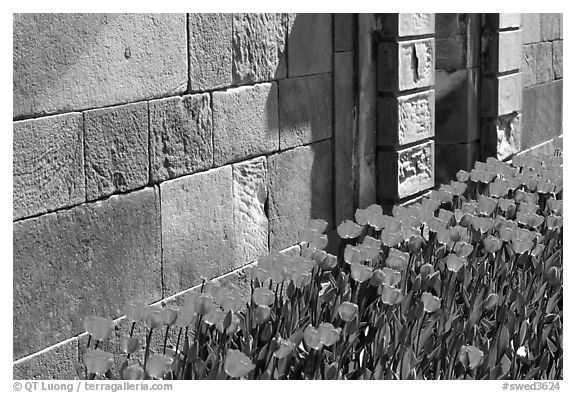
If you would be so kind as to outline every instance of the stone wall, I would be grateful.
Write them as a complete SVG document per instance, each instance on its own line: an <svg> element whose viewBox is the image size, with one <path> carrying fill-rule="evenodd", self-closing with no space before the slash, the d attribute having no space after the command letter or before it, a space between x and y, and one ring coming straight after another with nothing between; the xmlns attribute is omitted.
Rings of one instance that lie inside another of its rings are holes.
<svg viewBox="0 0 576 393"><path fill-rule="evenodd" d="M556 148L562 148L562 126L563 60L563 14L541 13L543 14L522 14L522 21L522 78L523 88L522 92L524 116L522 134L522 149L528 149L537 146L539 151L548 154L553 153Z"/></svg>
<svg viewBox="0 0 576 393"><path fill-rule="evenodd" d="M313 217L327 220L331 228L354 212L352 157L349 135L353 121L354 36L355 20L352 14L23 14L14 16L14 89L13 160L14 378L76 378L70 366L77 363L84 316L94 314L119 319L125 301L138 300L151 303L174 297L200 283L203 278L225 277L232 287L246 281L245 274L236 273L270 250L282 251L297 243L299 230Z"/></svg>

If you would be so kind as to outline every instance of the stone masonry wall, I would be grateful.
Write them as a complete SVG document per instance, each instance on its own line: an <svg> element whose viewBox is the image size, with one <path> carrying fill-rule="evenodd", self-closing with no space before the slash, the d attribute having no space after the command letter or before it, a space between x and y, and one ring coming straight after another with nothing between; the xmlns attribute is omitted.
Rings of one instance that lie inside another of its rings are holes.
<svg viewBox="0 0 576 393"><path fill-rule="evenodd" d="M299 230L312 218L324 218L331 227L354 213L354 173L349 169L353 154L349 135L353 121L354 36L355 20L352 14L23 14L14 16L14 89L13 160L14 378L77 378L73 368L80 360L84 316L94 314L119 319L126 300L157 302L193 288L205 278L226 277L231 286L242 285L231 277L247 277L239 271L270 250L285 250L296 243Z"/></svg>
<svg viewBox="0 0 576 393"><path fill-rule="evenodd" d="M548 154L552 154L556 148L562 148L562 126L563 60L563 14L543 13L541 14L522 14L522 85L523 111L524 115L522 131L522 149L528 149L537 146L539 151Z"/></svg>

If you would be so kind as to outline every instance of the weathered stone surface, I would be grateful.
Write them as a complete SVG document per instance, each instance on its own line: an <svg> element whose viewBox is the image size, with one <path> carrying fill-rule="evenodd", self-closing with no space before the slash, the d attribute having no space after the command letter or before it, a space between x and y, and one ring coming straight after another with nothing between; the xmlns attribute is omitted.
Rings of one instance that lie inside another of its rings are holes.
<svg viewBox="0 0 576 393"><path fill-rule="evenodd" d="M522 65L522 35L521 30L514 30L510 31L498 32L498 72L501 73L507 72L513 70L520 69Z"/></svg>
<svg viewBox="0 0 576 393"><path fill-rule="evenodd" d="M354 52L343 52L334 54L334 132L335 176L334 180L335 202L335 225L352 217L354 213L354 200L355 166L353 162L355 138L354 91Z"/></svg>
<svg viewBox="0 0 576 393"><path fill-rule="evenodd" d="M13 266L14 282L13 295L14 357L19 358L83 332L82 322L85 316L94 314L113 318L121 316L124 303L128 299L138 299L148 303L161 297L161 250L159 197L152 187L124 195L113 196L104 201L82 205L66 211L48 214L14 223Z"/></svg>
<svg viewBox="0 0 576 393"><path fill-rule="evenodd" d="M523 114L522 149L526 149L535 146L556 136L562 134L562 126L563 102L562 97L563 85L562 80L557 80L552 82L525 89L523 94L524 102Z"/></svg>
<svg viewBox="0 0 576 393"><path fill-rule="evenodd" d="M321 73L330 72L332 68L332 14L304 13L298 14L288 14L288 76L291 77L309 75Z"/></svg>
<svg viewBox="0 0 576 393"><path fill-rule="evenodd" d="M286 77L286 51L287 19L286 14L234 14L232 48L233 46L233 62L232 72L234 84L240 84L267 81L274 79L281 79Z"/></svg>
<svg viewBox="0 0 576 393"><path fill-rule="evenodd" d="M473 69L449 70L436 70L436 82L435 86L436 104L435 129L436 141L443 144L462 143L466 143L474 141L479 138L478 117L479 68L471 68Z"/></svg>
<svg viewBox="0 0 576 393"><path fill-rule="evenodd" d="M563 136L558 136L539 145L531 149L522 151L518 153L518 155L529 154L539 156L537 155L554 156L558 152L563 152Z"/></svg>
<svg viewBox="0 0 576 393"><path fill-rule="evenodd" d="M151 182L157 182L207 169L212 166L213 156L212 136L213 132L212 117L209 93L194 95L189 95L152 101L149 103L150 119L150 144Z"/></svg>
<svg viewBox="0 0 576 393"><path fill-rule="evenodd" d="M350 13L334 13L334 52L352 51L354 48L355 26L355 15Z"/></svg>
<svg viewBox="0 0 576 393"><path fill-rule="evenodd" d="M299 231L308 225L310 218L321 218L329 222L328 230L332 227L333 218L332 175L332 164L331 141L327 140L306 146L296 148L268 157L269 188L270 250L277 251L295 244L298 240Z"/></svg>
<svg viewBox="0 0 576 393"><path fill-rule="evenodd" d="M258 155L269 153L277 150L279 142L278 119L278 88L276 82L236 88L213 93L214 145L214 163L216 167L227 163L238 161Z"/></svg>
<svg viewBox="0 0 576 393"><path fill-rule="evenodd" d="M380 150L377 154L378 170L378 197L380 201L387 200L396 200L405 198L434 186L434 141L429 141L422 144L407 148L395 151Z"/></svg>
<svg viewBox="0 0 576 393"><path fill-rule="evenodd" d="M397 97L378 97L377 101L378 129L378 145L383 146L391 146L402 145L414 142L434 136L435 101L433 89L428 91Z"/></svg>
<svg viewBox="0 0 576 393"><path fill-rule="evenodd" d="M473 168L474 163L480 158L480 146L478 141L477 142L450 144L435 144L435 180L436 184L446 184L453 180L456 180L456 173L460 170L464 170L468 171Z"/></svg>
<svg viewBox="0 0 576 393"><path fill-rule="evenodd" d="M541 41L541 28L540 13L522 13L522 24L521 28L523 40L523 44L535 43Z"/></svg>
<svg viewBox="0 0 576 393"><path fill-rule="evenodd" d="M563 35L563 18L561 13L541 13L541 41L550 41L554 40L561 39Z"/></svg>
<svg viewBox="0 0 576 393"><path fill-rule="evenodd" d="M553 44L550 42L541 42L535 44L523 45L522 78L524 87L528 87L554 80L553 57Z"/></svg>
<svg viewBox="0 0 576 393"><path fill-rule="evenodd" d="M430 86L434 84L434 39L422 39L424 40L405 41L397 43L385 42L379 44L377 54L377 80L378 90L383 92L400 91Z"/></svg>
<svg viewBox="0 0 576 393"><path fill-rule="evenodd" d="M189 71L190 87L192 91L204 91L225 86L229 86L232 82L232 14L211 13L192 13L188 15L189 39L188 43L189 59Z"/></svg>
<svg viewBox="0 0 576 393"><path fill-rule="evenodd" d="M84 112L84 127L86 178L86 195L88 200L94 200L118 192L122 192L142 187L148 183L149 177L149 171L148 142L149 138L148 125L148 103L131 104L110 108L92 110Z"/></svg>
<svg viewBox="0 0 576 393"><path fill-rule="evenodd" d="M516 27L520 27L521 23L521 14L519 13L500 13L495 15L499 15L499 28L503 29L506 28Z"/></svg>
<svg viewBox="0 0 576 393"><path fill-rule="evenodd" d="M376 14L376 32L382 37L402 37L420 35L434 34L435 28L435 13L387 13L385 14Z"/></svg>
<svg viewBox="0 0 576 393"><path fill-rule="evenodd" d="M480 14L474 13L437 13L435 16L435 47L436 45L435 59L436 69L456 69L476 67L479 61L478 57L479 51L478 45L480 41Z"/></svg>
<svg viewBox="0 0 576 393"><path fill-rule="evenodd" d="M14 220L81 203L85 200L85 192L82 115L78 113L69 114L30 120L13 122L13 216Z"/></svg>
<svg viewBox="0 0 576 393"><path fill-rule="evenodd" d="M13 380L51 380L53 379L66 380L80 379L76 372L78 364L78 343L77 339L72 339L48 351L16 363L13 366Z"/></svg>
<svg viewBox="0 0 576 393"><path fill-rule="evenodd" d="M520 111L522 108L522 81L521 72L509 75L498 77L498 115L510 114L515 111Z"/></svg>
<svg viewBox="0 0 576 393"><path fill-rule="evenodd" d="M189 288L201 282L202 277L209 279L230 271L237 267L234 251L236 242L234 228L232 166L225 166L220 168L164 182L160 186L162 198L162 221L163 267L165 295L170 295Z"/></svg>
<svg viewBox="0 0 576 393"><path fill-rule="evenodd" d="M279 81L279 109L280 143L281 150L310 143L329 138L332 134L332 88L331 73L321 74L287 79Z"/></svg>
<svg viewBox="0 0 576 393"><path fill-rule="evenodd" d="M266 157L259 157L254 159L233 165L234 222L236 243L236 251L239 262L249 263L268 252L268 221L265 210L265 205L268 197L267 162Z"/></svg>
<svg viewBox="0 0 576 393"><path fill-rule="evenodd" d="M555 79L563 78L563 40L553 41L553 65L554 75Z"/></svg>
<svg viewBox="0 0 576 393"><path fill-rule="evenodd" d="M503 160L520 151L521 141L521 114L517 113L513 113L508 115L499 116L496 126L497 138L497 157L499 160Z"/></svg>
<svg viewBox="0 0 576 393"><path fill-rule="evenodd" d="M14 117L19 117L106 106L184 92L187 86L186 14L15 14L13 22L13 63Z"/></svg>

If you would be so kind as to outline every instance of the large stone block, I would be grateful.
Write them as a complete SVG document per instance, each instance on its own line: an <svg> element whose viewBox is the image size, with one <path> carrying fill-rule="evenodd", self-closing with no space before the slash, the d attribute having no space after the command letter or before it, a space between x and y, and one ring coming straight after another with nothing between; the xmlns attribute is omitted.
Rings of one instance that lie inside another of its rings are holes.
<svg viewBox="0 0 576 393"><path fill-rule="evenodd" d="M163 253L164 295L170 295L189 288L201 282L203 277L210 279L232 270L238 266L234 252L236 243L234 227L232 166L226 166L220 168L164 182L160 186L162 198L162 231Z"/></svg>
<svg viewBox="0 0 576 393"><path fill-rule="evenodd" d="M328 221L330 230L333 221L332 172L332 153L331 142L327 140L306 146L300 147L273 155L268 158L269 181L269 188L270 250L277 251L298 243L299 232L308 225L310 218L320 218Z"/></svg>
<svg viewBox="0 0 576 393"><path fill-rule="evenodd" d="M13 116L17 118L42 114L106 106L181 93L186 90L188 73L187 56L186 14L15 14L13 22L13 92Z"/></svg>
<svg viewBox="0 0 576 393"><path fill-rule="evenodd" d="M278 88L276 82L236 88L213 93L214 147L214 165L218 166L278 150L279 141L278 120Z"/></svg>
<svg viewBox="0 0 576 393"><path fill-rule="evenodd" d="M520 73L517 73L504 76L498 77L498 115L509 114L515 111L518 111L522 109L522 79Z"/></svg>
<svg viewBox="0 0 576 393"><path fill-rule="evenodd" d="M347 13L334 13L334 52L350 51L354 50L354 41L356 34L355 30L356 20L355 14Z"/></svg>
<svg viewBox="0 0 576 393"><path fill-rule="evenodd" d="M453 180L456 180L456 173L460 170L464 170L468 171L472 169L476 161L480 159L480 145L478 141L477 142L450 144L435 144L435 180L436 184L446 184Z"/></svg>
<svg viewBox="0 0 576 393"><path fill-rule="evenodd" d="M268 196L267 161L265 157L260 157L233 165L234 222L236 243L236 251L239 262L248 263L256 260L262 255L268 252L268 220L265 210L265 206Z"/></svg>
<svg viewBox="0 0 576 393"><path fill-rule="evenodd" d="M303 77L291 78L279 81L279 110L280 144L281 150L310 143L329 138L332 134L332 85L331 74L326 73Z"/></svg>
<svg viewBox="0 0 576 393"><path fill-rule="evenodd" d="M263 13L255 14L243 13L245 14L234 14L232 48L233 46L233 63L232 72L234 84L239 84L268 81L286 77L286 51L287 19L286 14L267 14Z"/></svg>
<svg viewBox="0 0 576 393"><path fill-rule="evenodd" d="M436 69L458 69L474 67L478 66L479 58L480 28L480 18L481 14L473 13L437 13L435 16L435 24L436 28L435 41L436 49L435 58Z"/></svg>
<svg viewBox="0 0 576 393"><path fill-rule="evenodd" d="M554 75L555 79L559 79L563 78L563 40L553 41L553 65Z"/></svg>
<svg viewBox="0 0 576 393"><path fill-rule="evenodd" d="M104 201L79 206L72 209L14 223L13 264L14 285L13 294L14 357L19 358L83 332L83 318L93 314L114 318L121 316L123 305L130 299L152 302L161 298L161 249L159 197L154 188L147 188L127 195L113 196Z"/></svg>
<svg viewBox="0 0 576 393"><path fill-rule="evenodd" d="M430 86L434 84L434 39L421 39L423 40L404 41L396 43L390 42L383 42L378 44L377 55L377 83L378 91L385 92L395 92Z"/></svg>
<svg viewBox="0 0 576 393"><path fill-rule="evenodd" d="M436 102L435 133L437 142L447 144L472 142L479 138L479 96L479 68L452 70L436 70L436 81L435 88Z"/></svg>
<svg viewBox="0 0 576 393"><path fill-rule="evenodd" d="M211 168L213 161L213 136L212 113L209 93L194 95L188 95L181 97L173 97L149 102L150 120L150 142L151 182L157 182Z"/></svg>
<svg viewBox="0 0 576 393"><path fill-rule="evenodd" d="M351 218L354 213L354 186L355 182L354 155L355 135L356 125L354 111L355 96L354 91L354 52L341 52L334 55L334 149L335 158L334 163L335 176L334 180L335 202L335 224Z"/></svg>
<svg viewBox="0 0 576 393"><path fill-rule="evenodd" d="M14 220L82 203L85 199L84 149L83 144L82 114L76 113L30 120L13 122L13 216Z"/></svg>
<svg viewBox="0 0 576 393"><path fill-rule="evenodd" d="M399 150L381 150L377 152L378 176L378 197L380 201L393 200L397 200L405 198L434 186L434 141L429 141L422 144Z"/></svg>
<svg viewBox="0 0 576 393"><path fill-rule="evenodd" d="M394 146L408 144L434 136L435 101L433 89L428 91L397 97L377 97L377 103L378 145L383 146Z"/></svg>
<svg viewBox="0 0 576 393"><path fill-rule="evenodd" d="M499 29L518 28L521 24L521 13L489 13L485 14L487 25L492 28Z"/></svg>
<svg viewBox="0 0 576 393"><path fill-rule="evenodd" d="M523 61L522 72L523 86L528 87L554 80L553 57L553 44L550 42L542 42L523 46Z"/></svg>
<svg viewBox="0 0 576 393"><path fill-rule="evenodd" d="M542 14L536 13L522 13L522 34L523 44L527 44L539 42L541 39L541 26L540 15Z"/></svg>
<svg viewBox="0 0 576 393"><path fill-rule="evenodd" d="M518 69L520 69L522 65L522 35L521 30L514 30L510 31L498 32L498 72L502 73Z"/></svg>
<svg viewBox="0 0 576 393"><path fill-rule="evenodd" d="M561 135L563 126L562 122L563 106L562 94L563 90L563 86L562 79L552 82L524 89L523 129L522 134L522 149L526 149L535 146L556 136Z"/></svg>
<svg viewBox="0 0 576 393"><path fill-rule="evenodd" d="M74 338L50 349L49 351L38 354L18 362L13 365L13 379L18 380L51 380L55 379L62 380L69 380L80 379L76 371L79 365L78 358L78 340Z"/></svg>
<svg viewBox="0 0 576 393"><path fill-rule="evenodd" d="M84 112L84 127L86 178L86 195L88 200L93 200L119 192L123 192L145 186L149 179L149 156L148 103L131 104L115 107L92 110Z"/></svg>
<svg viewBox="0 0 576 393"><path fill-rule="evenodd" d="M549 41L561 39L563 35L563 15L560 13L541 13L541 41Z"/></svg>
<svg viewBox="0 0 576 393"><path fill-rule="evenodd" d="M288 76L291 77L309 75L328 72L332 71L332 14L304 13L298 14L288 14Z"/></svg>
<svg viewBox="0 0 576 393"><path fill-rule="evenodd" d="M422 35L434 34L435 30L435 13L388 13L384 14L376 14L376 33L383 38L388 37L402 37Z"/></svg>
<svg viewBox="0 0 576 393"><path fill-rule="evenodd" d="M190 87L192 91L204 91L231 85L232 81L232 14L211 13L190 13L188 17L188 33L189 73Z"/></svg>

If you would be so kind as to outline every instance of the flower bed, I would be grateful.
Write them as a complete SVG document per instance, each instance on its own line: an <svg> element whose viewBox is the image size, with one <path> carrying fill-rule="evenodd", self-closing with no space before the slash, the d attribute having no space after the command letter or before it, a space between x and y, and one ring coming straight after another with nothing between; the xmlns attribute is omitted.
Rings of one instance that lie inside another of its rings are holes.
<svg viewBox="0 0 576 393"><path fill-rule="evenodd" d="M236 378L255 379L561 379L563 370L562 251L562 170L560 158L515 157L510 165L490 158L486 163L477 162L471 173L460 171L456 180L409 207L394 207L392 216L385 216L377 205L355 211L355 221L345 221L336 228L341 240L337 256L327 253L326 221L314 220L301 233L301 256L290 256L274 253L260 259L252 271L252 297L246 300L230 289L206 282L201 292L187 295L181 308L129 304L124 311L133 324L130 334L121 337L122 360L120 378L215 379ZM84 321L91 338L84 358L87 378L115 377L110 370L114 355L95 348L113 332L113 321L91 316ZM162 351L151 351L152 331L165 330ZM147 341L141 344L133 334L135 323L147 325ZM130 355L143 350L143 364Z"/></svg>

